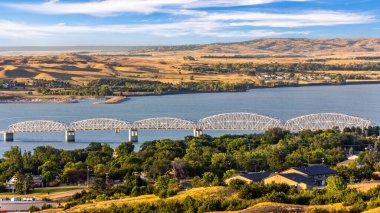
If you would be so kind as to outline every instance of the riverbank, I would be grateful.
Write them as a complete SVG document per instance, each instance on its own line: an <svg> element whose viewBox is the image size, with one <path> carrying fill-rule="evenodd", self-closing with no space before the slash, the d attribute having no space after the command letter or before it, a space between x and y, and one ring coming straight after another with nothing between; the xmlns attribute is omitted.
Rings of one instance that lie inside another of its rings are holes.
<svg viewBox="0 0 380 213"><path fill-rule="evenodd" d="M104 97L82 96L70 96L48 95L49 96L41 95L35 95L30 96L25 94L21 95L22 91L14 91L18 93L12 95L12 91L7 91L7 96L0 98L0 104L10 104L14 103L21 104L37 103L42 104L58 104L77 103L82 100L104 100L93 103L97 105L110 104L118 104L122 103L126 101L131 97L161 96L170 95L194 94L215 93L222 93L229 92L233 93L246 92L249 90L259 89L282 88L302 87L327 86L338 86L361 85L367 85L380 84L380 80L378 81L351 81L341 84L334 83L330 82L314 82L298 84L269 85L257 86L248 86L245 90L239 91L172 91L161 94L151 93L144 93L124 92L124 94L129 96L108 96Z"/></svg>
<svg viewBox="0 0 380 213"><path fill-rule="evenodd" d="M105 101L100 102L96 102L93 104L118 104L123 102L129 99L127 98L129 97L123 96L113 96L111 97L107 97L106 96Z"/></svg>
<svg viewBox="0 0 380 213"><path fill-rule="evenodd" d="M0 104L66 104L73 103L77 103L80 101L73 99L58 99L60 98L52 99L34 98L12 98L8 99L0 99Z"/></svg>
<svg viewBox="0 0 380 213"><path fill-rule="evenodd" d="M170 92L162 94L147 93L143 94L141 93L137 94L133 93L127 93L128 97L137 97L158 96L174 95L195 94L216 93L237 93L246 92L250 90L258 89L262 89L283 88L290 88L307 87L322 86L320 87L327 86L340 86L361 85L375 85L380 84L380 80L378 81L361 81L347 82L342 84L332 83L314 83L312 82L308 84L300 84L278 85L274 85L256 86L246 87L248 88L244 91L218 91L214 92L208 91L180 91Z"/></svg>

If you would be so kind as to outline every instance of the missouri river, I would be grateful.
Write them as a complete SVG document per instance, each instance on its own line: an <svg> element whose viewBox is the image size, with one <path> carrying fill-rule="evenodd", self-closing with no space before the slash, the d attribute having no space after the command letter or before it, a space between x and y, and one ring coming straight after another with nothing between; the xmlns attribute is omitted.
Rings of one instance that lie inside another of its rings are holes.
<svg viewBox="0 0 380 213"><path fill-rule="evenodd" d="M84 101L74 104L0 104L0 130L5 130L10 124L22 121L35 120L55 120L69 123L74 121L92 118L112 118L131 121L155 117L175 117L197 121L202 118L212 115L230 112L252 112L279 118L284 121L291 118L306 114L326 112L336 112L358 116L369 119L380 125L380 84L368 85L326 86L257 89L242 93L212 93L157 96L133 97L121 104L109 105L94 105L92 101ZM64 133L49 133L15 134L15 142L1 143L0 154L7 150L12 146L18 146L25 150L31 150L37 146L48 145L63 149L72 149L86 147L89 142L107 142L113 147L128 139L128 134L125 130L118 134L112 131L98 131L94 132L76 132L76 143L64 143ZM181 139L187 135L191 135L192 131L145 131L139 130L139 144L145 141L164 138ZM248 132L226 131L205 131L206 134L215 135L244 133Z"/></svg>

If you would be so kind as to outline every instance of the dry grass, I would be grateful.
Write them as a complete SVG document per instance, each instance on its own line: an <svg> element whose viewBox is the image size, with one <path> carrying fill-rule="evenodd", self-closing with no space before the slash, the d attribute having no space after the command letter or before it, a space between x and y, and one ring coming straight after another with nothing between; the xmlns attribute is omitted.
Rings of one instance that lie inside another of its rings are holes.
<svg viewBox="0 0 380 213"><path fill-rule="evenodd" d="M99 202L95 202L87 204L77 206L70 209L66 212L80 212L84 210L99 209L103 209L111 207L112 205L121 206L126 204L129 205L135 205L143 203L154 203L161 200L182 200L189 196L197 199L214 198L231 198L236 196L234 191L226 187L203 187L199 188L195 188L187 191L181 191L178 195L165 199L162 199L154 195L146 195L135 197L129 197L116 200L103 201Z"/></svg>
<svg viewBox="0 0 380 213"><path fill-rule="evenodd" d="M354 188L362 192L366 192L371 189L375 188L380 185L380 182L369 182L367 183L360 183L348 185L349 188Z"/></svg>
<svg viewBox="0 0 380 213"><path fill-rule="evenodd" d="M204 55L224 55L247 54L245 46L237 49L238 53L226 53L214 54L207 48L202 50L190 51L156 52L139 52L146 54L151 54L153 57L128 57L127 54L120 53L113 56L97 54L96 53L88 55L92 60L85 61L75 54L47 55L43 56L33 55L28 63L16 63L12 65L0 65L0 78L4 78L13 79L22 82L27 82L33 79L60 80L66 80L76 84L81 84L92 80L104 78L125 78L137 80L154 80L169 83L189 82L192 75L196 81L215 81L232 82L253 81L258 82L258 78L246 75L230 74L210 74L200 75L181 69L182 65L187 64L198 66L205 64L213 65L219 63L245 63L249 62L258 63L294 63L305 62L308 58L269 58L257 59L253 58L247 59L229 58L209 59L200 57ZM365 75L374 79L380 78L380 72L375 72L357 71L353 72L347 71L327 71L319 73L333 74L356 75ZM331 64L360 63L369 62L362 60L329 60L325 63ZM22 56L0 56L0 60L7 59L21 60ZM191 55L198 59L195 61L187 61L183 60L183 56ZM314 82L304 82L304 84L317 83L321 83L316 81Z"/></svg>
<svg viewBox="0 0 380 213"><path fill-rule="evenodd" d="M362 212L365 213L379 213L380 211L380 207L376 208Z"/></svg>
<svg viewBox="0 0 380 213"><path fill-rule="evenodd" d="M330 211L346 210L350 207L346 207L339 203L338 204L322 205L307 206L301 205L287 204L279 203L267 202L263 202L265 203L260 203L256 205L246 209L245 210L237 211L235 212L242 213L249 213L270 212L289 212L287 211L296 212L308 212L317 209L322 209Z"/></svg>

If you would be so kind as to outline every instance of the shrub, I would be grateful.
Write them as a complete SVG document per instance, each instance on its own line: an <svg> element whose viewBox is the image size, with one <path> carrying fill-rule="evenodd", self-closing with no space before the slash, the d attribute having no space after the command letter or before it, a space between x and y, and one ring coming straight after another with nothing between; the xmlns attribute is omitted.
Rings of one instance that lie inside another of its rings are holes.
<svg viewBox="0 0 380 213"><path fill-rule="evenodd" d="M358 213L362 212L367 208L367 204L361 199L356 201L355 202L352 206L351 211L351 212L356 213L356 212Z"/></svg>
<svg viewBox="0 0 380 213"><path fill-rule="evenodd" d="M280 192L272 191L270 194L266 195L266 197L264 199L271 202L285 203L289 202L288 201L287 195L283 192Z"/></svg>
<svg viewBox="0 0 380 213"><path fill-rule="evenodd" d="M43 204L41 208L42 210L49 209L53 208L52 205L48 204Z"/></svg>
<svg viewBox="0 0 380 213"><path fill-rule="evenodd" d="M161 213L183 213L184 211L183 205L182 205L177 201L171 202L163 202L158 204L156 212Z"/></svg>
<svg viewBox="0 0 380 213"><path fill-rule="evenodd" d="M96 201L105 201L109 199L109 198L106 194L102 194L97 196L96 197Z"/></svg>
<svg viewBox="0 0 380 213"><path fill-rule="evenodd" d="M236 190L240 190L246 183L243 181L239 179L232 179L231 181L230 179L228 186L229 184L229 187Z"/></svg>
<svg viewBox="0 0 380 213"><path fill-rule="evenodd" d="M199 176L195 176L192 180L191 182L191 186L194 188L201 187L203 186L202 180Z"/></svg>
<svg viewBox="0 0 380 213"><path fill-rule="evenodd" d="M37 207L33 205L29 208L30 213L31 212L34 212L39 211L41 210Z"/></svg>

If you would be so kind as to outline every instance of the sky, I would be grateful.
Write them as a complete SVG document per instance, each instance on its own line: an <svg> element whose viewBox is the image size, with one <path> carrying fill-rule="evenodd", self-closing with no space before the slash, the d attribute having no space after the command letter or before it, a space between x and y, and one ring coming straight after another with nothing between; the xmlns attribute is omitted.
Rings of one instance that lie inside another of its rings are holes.
<svg viewBox="0 0 380 213"><path fill-rule="evenodd" d="M266 38L359 38L380 37L380 0L0 0L0 46L138 46L161 45L198 44L221 42L232 42Z"/></svg>

